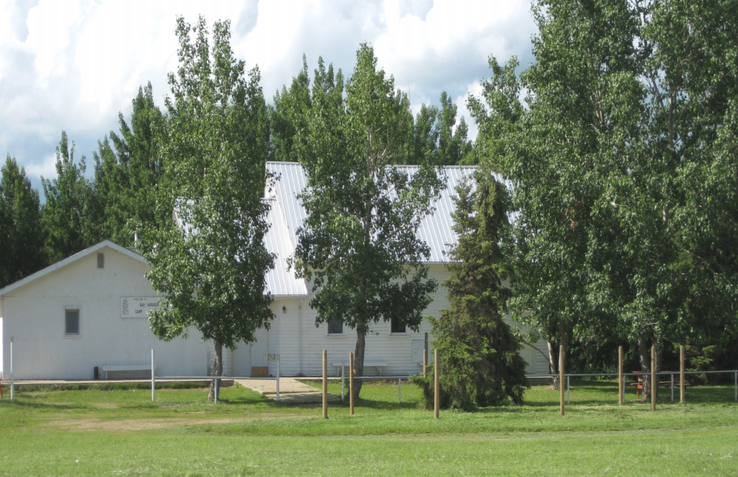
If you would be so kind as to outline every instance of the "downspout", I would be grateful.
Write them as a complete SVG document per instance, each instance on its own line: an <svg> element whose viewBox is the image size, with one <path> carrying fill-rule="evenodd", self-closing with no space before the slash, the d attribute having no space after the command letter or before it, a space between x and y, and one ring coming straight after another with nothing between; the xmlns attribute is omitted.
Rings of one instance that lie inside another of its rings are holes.
<svg viewBox="0 0 738 477"><path fill-rule="evenodd" d="M299 365L299 374L304 376L303 369L303 337L302 339L303 331L303 314L302 310L303 306L303 298L299 298L298 315L298 343Z"/></svg>

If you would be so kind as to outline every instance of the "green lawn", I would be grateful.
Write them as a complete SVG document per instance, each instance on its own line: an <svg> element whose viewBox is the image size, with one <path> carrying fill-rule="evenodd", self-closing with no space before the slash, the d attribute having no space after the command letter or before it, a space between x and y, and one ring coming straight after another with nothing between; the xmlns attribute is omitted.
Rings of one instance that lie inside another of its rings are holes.
<svg viewBox="0 0 738 477"><path fill-rule="evenodd" d="M223 388L219 405L204 402L206 394L202 389L158 389L156 403L152 403L147 388L111 390L35 391L16 392L16 401L0 400L0 475L436 475L738 475L738 406L734 401L733 386L688 388L688 405L671 404L668 389L662 389L657 413L651 412L649 404L636 402L630 388L626 405L616 405L617 386L613 383L572 381L572 403L563 417L558 414L558 392L535 386L526 395L527 405L485 409L474 413L442 411L440 421L418 407L420 395L416 387L402 383L402 404L397 404L397 383L365 384L354 416L349 416L347 406L331 405L328 420L321 419L320 406L277 404L241 387ZM332 382L328 390L340 396L340 383Z"/></svg>

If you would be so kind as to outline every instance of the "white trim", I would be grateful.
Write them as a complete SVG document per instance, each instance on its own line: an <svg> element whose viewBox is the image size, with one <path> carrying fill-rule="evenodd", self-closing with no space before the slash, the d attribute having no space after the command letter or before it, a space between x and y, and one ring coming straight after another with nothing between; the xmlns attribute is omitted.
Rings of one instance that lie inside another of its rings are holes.
<svg viewBox="0 0 738 477"><path fill-rule="evenodd" d="M0 297L9 293L29 283L45 276L76 261L107 247L128 257L136 260L144 264L147 264L146 260L140 255L132 251L114 243L108 240L105 240L45 268L0 290Z"/></svg>

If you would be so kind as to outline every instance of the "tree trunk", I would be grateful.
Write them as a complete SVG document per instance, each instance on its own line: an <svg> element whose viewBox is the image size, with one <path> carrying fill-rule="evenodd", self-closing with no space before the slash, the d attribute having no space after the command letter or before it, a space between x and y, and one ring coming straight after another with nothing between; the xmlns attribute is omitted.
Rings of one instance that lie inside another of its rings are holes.
<svg viewBox="0 0 738 477"><path fill-rule="evenodd" d="M215 340L214 345L214 349L215 351L214 355L213 376L222 376L223 366L222 357L222 353L223 347L221 343ZM214 400L216 389L219 385L219 380L213 379L211 382L208 392L207 400L209 401Z"/></svg>
<svg viewBox="0 0 738 477"><path fill-rule="evenodd" d="M643 391L643 395L640 401L649 401L651 396L650 376L651 360L651 355L650 348L648 345L648 340L643 338L639 338L638 343L639 359L642 373Z"/></svg>
<svg viewBox="0 0 738 477"><path fill-rule="evenodd" d="M354 378L363 376L364 360L366 342L365 339L365 333L357 330L357 339L354 358ZM354 399L358 399L362 387L363 381L362 379L355 379L354 383L353 394Z"/></svg>
<svg viewBox="0 0 738 477"><path fill-rule="evenodd" d="M550 338L551 337L547 337L547 343L549 354L548 358L549 364L550 372L553 376L553 381L552 385L554 390L559 390L558 361L558 349L553 344Z"/></svg>

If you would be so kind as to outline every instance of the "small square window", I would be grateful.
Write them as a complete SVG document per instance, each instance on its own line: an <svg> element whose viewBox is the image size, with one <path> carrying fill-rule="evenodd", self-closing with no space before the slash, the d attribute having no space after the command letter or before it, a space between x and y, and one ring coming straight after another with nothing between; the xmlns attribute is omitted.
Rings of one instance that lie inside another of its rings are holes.
<svg viewBox="0 0 738 477"><path fill-rule="evenodd" d="M79 335L79 329L80 331L79 322L79 309L66 309L65 312L65 335Z"/></svg>
<svg viewBox="0 0 738 477"><path fill-rule="evenodd" d="M333 317L328 323L328 334L343 334L343 322L342 318L338 317Z"/></svg>
<svg viewBox="0 0 738 477"><path fill-rule="evenodd" d="M98 253L97 256L97 268L102 269L104 268L104 253Z"/></svg>
<svg viewBox="0 0 738 477"><path fill-rule="evenodd" d="M406 333L406 326L405 324L400 322L400 320L396 318L392 318L391 321L391 333Z"/></svg>

